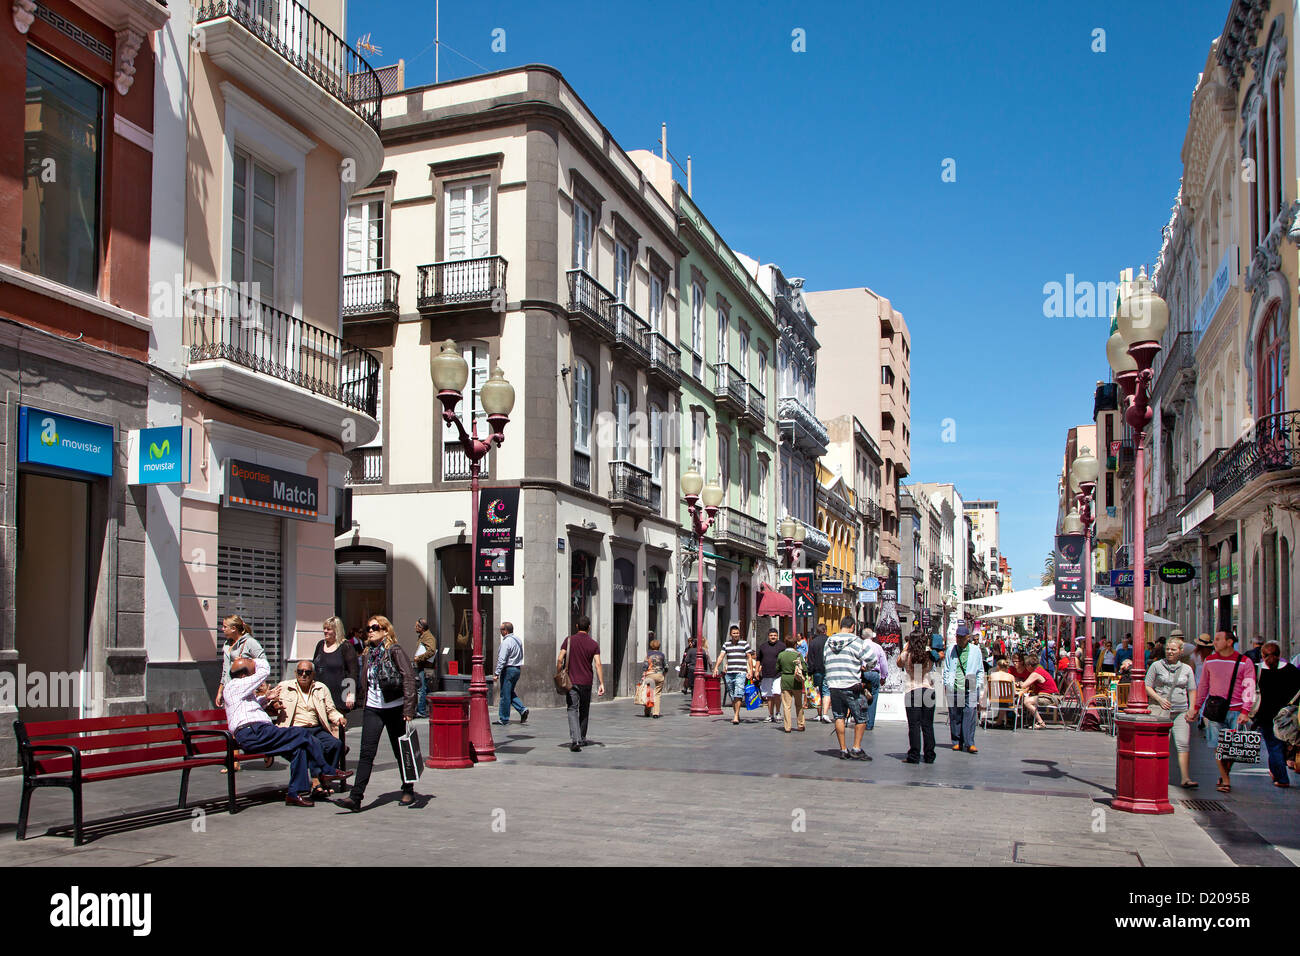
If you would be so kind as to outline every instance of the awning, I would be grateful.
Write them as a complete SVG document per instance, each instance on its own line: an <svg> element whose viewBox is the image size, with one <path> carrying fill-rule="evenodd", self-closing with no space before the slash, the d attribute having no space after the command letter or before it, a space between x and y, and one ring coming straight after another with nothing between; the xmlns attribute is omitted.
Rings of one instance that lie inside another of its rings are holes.
<svg viewBox="0 0 1300 956"><path fill-rule="evenodd" d="M760 592L757 605L757 616L793 617L794 611L793 602L791 598L763 584L760 588Z"/></svg>

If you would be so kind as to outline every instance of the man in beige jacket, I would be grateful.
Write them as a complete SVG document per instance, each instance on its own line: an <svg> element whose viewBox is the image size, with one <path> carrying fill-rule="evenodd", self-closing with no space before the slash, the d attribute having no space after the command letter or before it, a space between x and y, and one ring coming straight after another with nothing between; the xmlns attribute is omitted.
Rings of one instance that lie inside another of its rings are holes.
<svg viewBox="0 0 1300 956"><path fill-rule="evenodd" d="M297 662L294 679L281 682L268 695L268 700L279 701L277 725L284 727L300 727L310 729L319 743L327 763L326 772L338 776L348 776L348 771L341 774L337 771L341 748L338 729L346 726L346 717L336 708L330 692L325 684L315 681L313 661L307 659ZM313 779L313 797L319 788L319 780Z"/></svg>

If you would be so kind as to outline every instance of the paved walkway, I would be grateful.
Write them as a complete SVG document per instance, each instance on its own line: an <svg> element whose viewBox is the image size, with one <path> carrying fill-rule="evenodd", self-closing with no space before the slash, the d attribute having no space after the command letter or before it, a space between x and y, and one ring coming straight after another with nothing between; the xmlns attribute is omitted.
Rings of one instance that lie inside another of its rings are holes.
<svg viewBox="0 0 1300 956"><path fill-rule="evenodd" d="M20 787L17 777L0 779L0 865L130 865L265 864L268 852L287 850L304 864L657 864L674 863L1193 866L1300 862L1300 789L1278 791L1257 771L1235 774L1232 795L1217 795L1205 753L1195 763L1203 787L1192 796L1219 804L1224 810L1190 811L1179 803L1187 792L1173 788L1174 815L1140 817L1108 808L1114 776L1114 741L1107 736L1058 730L978 733L979 755L951 752L941 712L938 761L932 765L904 765L906 724L880 722L866 740L873 762L841 761L829 725L810 723L806 732L789 734L751 715L737 728L725 718L688 718L684 697L670 694L662 720L646 720L629 700L593 705L590 748L570 753L563 710L534 708L527 726L494 727L499 760L459 771L427 771L418 788L423 797L410 809L396 804L397 779L391 753L382 753L363 814L349 815L323 803L310 810L287 808L272 790L288 782L283 760L272 770L250 765L238 777L247 808L231 818L224 810L224 778L215 769L194 771L190 794L207 812L172 810L179 782L175 774L88 786L85 791L92 841L74 849L69 834L71 796L55 789L37 792L27 842L13 840Z"/></svg>

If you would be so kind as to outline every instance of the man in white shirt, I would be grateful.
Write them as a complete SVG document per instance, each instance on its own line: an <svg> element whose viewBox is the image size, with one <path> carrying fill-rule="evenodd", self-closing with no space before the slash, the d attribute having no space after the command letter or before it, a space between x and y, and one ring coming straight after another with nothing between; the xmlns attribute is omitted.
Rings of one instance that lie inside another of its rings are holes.
<svg viewBox="0 0 1300 956"><path fill-rule="evenodd" d="M257 689L271 673L267 660L242 657L232 662L229 679L224 683L223 700L228 728L241 749L247 753L285 756L289 758L291 778L285 805L299 807L312 807L310 779L316 775L325 786L344 780L347 775L328 772L328 764L319 744L309 729L300 727L278 727L273 724L256 696Z"/></svg>
<svg viewBox="0 0 1300 956"><path fill-rule="evenodd" d="M871 696L866 713L866 730L870 732L874 728L877 706L880 695L880 689L888 675L888 666L885 648L878 642L874 631L869 628L864 631L863 645L868 656L867 667L863 675L865 687L870 692Z"/></svg>

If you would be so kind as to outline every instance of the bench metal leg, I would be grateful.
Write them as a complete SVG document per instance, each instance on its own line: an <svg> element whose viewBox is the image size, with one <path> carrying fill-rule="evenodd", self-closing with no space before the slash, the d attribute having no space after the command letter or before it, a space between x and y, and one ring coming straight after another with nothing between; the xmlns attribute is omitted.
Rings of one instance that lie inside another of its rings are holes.
<svg viewBox="0 0 1300 956"><path fill-rule="evenodd" d="M184 768L182 772L178 804L178 809L185 809L187 805L187 799L190 768Z"/></svg>
<svg viewBox="0 0 1300 956"><path fill-rule="evenodd" d="M238 811L236 804L236 774L234 766L234 762L228 755L226 764L227 770L228 796L228 814L235 815Z"/></svg>
<svg viewBox="0 0 1300 956"><path fill-rule="evenodd" d="M74 810L74 846L81 846L84 842L83 828L82 795L82 788L79 781L72 787Z"/></svg>
<svg viewBox="0 0 1300 956"><path fill-rule="evenodd" d="M33 787L29 786L25 778L20 801L19 817L16 832L16 840L25 840Z"/></svg>

